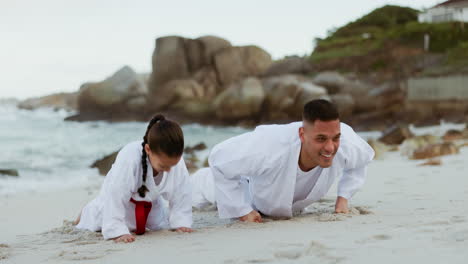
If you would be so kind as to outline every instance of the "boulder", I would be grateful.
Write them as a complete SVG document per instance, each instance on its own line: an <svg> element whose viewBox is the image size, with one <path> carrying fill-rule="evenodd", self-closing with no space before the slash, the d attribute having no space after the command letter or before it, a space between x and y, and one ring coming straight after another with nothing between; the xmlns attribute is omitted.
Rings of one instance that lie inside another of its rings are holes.
<svg viewBox="0 0 468 264"><path fill-rule="evenodd" d="M439 156L455 154L459 153L459 148L452 142L443 142L445 143L434 144L423 147L419 149L415 150L411 158L414 159L426 159L433 158Z"/></svg>
<svg viewBox="0 0 468 264"><path fill-rule="evenodd" d="M332 94L334 95L330 95L330 100L337 106L341 120L347 120L353 113L353 112L355 105L355 101L351 95L347 94Z"/></svg>
<svg viewBox="0 0 468 264"><path fill-rule="evenodd" d="M58 93L41 97L31 98L22 101L17 104L17 107L21 109L34 110L40 108L47 107L51 107L55 109L64 109L68 111L77 111L77 104L78 92L73 93Z"/></svg>
<svg viewBox="0 0 468 264"><path fill-rule="evenodd" d="M192 154L197 151L205 150L207 147L205 143L201 142L193 146L186 146L184 149L184 153L188 154Z"/></svg>
<svg viewBox="0 0 468 264"><path fill-rule="evenodd" d="M260 111L265 95L261 82L257 78L251 77L238 82L231 84L228 89L225 90L214 99L213 106L216 112L216 116L221 119L228 120L238 120L246 118L250 119L257 117Z"/></svg>
<svg viewBox="0 0 468 264"><path fill-rule="evenodd" d="M158 94L161 87L170 81L174 80L191 78L204 67L214 68L214 55L225 48L230 48L231 44L226 40L213 36L204 36L196 39L192 39L175 36L160 37L156 41L156 47L153 53L152 61L153 69L150 79L150 90L152 94Z"/></svg>
<svg viewBox="0 0 468 264"><path fill-rule="evenodd" d="M371 139L372 140L368 140L367 142L373 149L375 153L374 159L380 160L383 159L385 152L389 151L390 147L381 142L377 140Z"/></svg>
<svg viewBox="0 0 468 264"><path fill-rule="evenodd" d="M80 89L78 97L78 108L81 113L92 113L101 114L104 112L113 112L126 111L126 102L131 99L137 97L146 96L147 92L146 84L143 82L141 76L137 75L130 67L126 66L115 73L115 74L101 82L93 83L84 83Z"/></svg>
<svg viewBox="0 0 468 264"><path fill-rule="evenodd" d="M333 94L341 92L342 89L349 80L342 75L337 72L322 72L318 74L313 78L313 82L319 86L324 87L327 91L329 94Z"/></svg>
<svg viewBox="0 0 468 264"><path fill-rule="evenodd" d="M153 95L152 100L158 109L167 109L165 108L177 109L181 107L185 102L189 101L198 100L204 97L204 89L199 83L192 79L183 79L179 80L174 80L170 81L163 86L160 90L157 95Z"/></svg>
<svg viewBox="0 0 468 264"><path fill-rule="evenodd" d="M152 72L149 84L150 93L154 94L158 94L159 87L171 80L178 79L184 79L189 77L189 64L187 60L186 48L185 47L186 39L178 36L169 36L156 39L156 47L153 53L152 60ZM196 44L191 45L191 53L196 48ZM195 55L193 55L195 61L196 60ZM195 64L197 63L193 62L191 63Z"/></svg>
<svg viewBox="0 0 468 264"><path fill-rule="evenodd" d="M305 74L309 73L312 69L309 59L303 58L296 56L291 56L275 62L265 71L264 76L284 75L287 74Z"/></svg>
<svg viewBox="0 0 468 264"><path fill-rule="evenodd" d="M447 131L442 138L445 141L451 141L460 140L465 138L463 131L456 130L452 129L451 129Z"/></svg>
<svg viewBox="0 0 468 264"><path fill-rule="evenodd" d="M204 59L203 52L204 50L203 43L200 41L192 39L187 39L186 37L184 45L185 47L186 60L189 74L190 74L196 71L205 65L206 63Z"/></svg>
<svg viewBox="0 0 468 264"><path fill-rule="evenodd" d="M204 65L208 65L213 66L214 61L213 60L215 54L223 49L227 48L232 47L231 43L228 41L222 38L214 36L208 36L203 36L199 38L195 39L202 43L203 52L202 55L204 63Z"/></svg>
<svg viewBox="0 0 468 264"><path fill-rule="evenodd" d="M263 80L263 85L266 96L263 110L266 119L274 121L277 120L289 120L293 119L297 120L301 118L304 104L311 100L321 98L328 98L326 91L323 87L320 87L300 76L289 75L270 77Z"/></svg>
<svg viewBox="0 0 468 264"><path fill-rule="evenodd" d="M231 47L222 49L214 55L214 64L220 81L223 86L227 86L246 77L253 76L259 76L265 72L269 68L272 63L271 56L264 50L256 46L245 46L243 47Z"/></svg>
<svg viewBox="0 0 468 264"><path fill-rule="evenodd" d="M107 175L108 171L111 169L112 165L117 157L118 151L116 151L100 159L95 161L90 167L93 168L97 168L100 174L104 176Z"/></svg>
<svg viewBox="0 0 468 264"><path fill-rule="evenodd" d="M407 125L393 125L385 130L381 138L379 138L379 141L389 145L400 144L406 139L413 137L413 135L409 129Z"/></svg>
<svg viewBox="0 0 468 264"><path fill-rule="evenodd" d="M411 157L416 150L419 149L423 148L429 145L432 145L437 143L441 143L441 139L439 137L432 135L420 135L422 136L417 136L404 140L400 147L400 153L405 156L410 157Z"/></svg>
<svg viewBox="0 0 468 264"><path fill-rule="evenodd" d="M0 175L2 175L13 176L18 177L19 175L18 171L15 169L0 169Z"/></svg>
<svg viewBox="0 0 468 264"><path fill-rule="evenodd" d="M208 100L210 100L214 98L217 94L221 92L221 89L217 79L217 75L213 67L208 66L200 69L196 72L194 73L193 78L193 79L203 87L204 93L204 98Z"/></svg>

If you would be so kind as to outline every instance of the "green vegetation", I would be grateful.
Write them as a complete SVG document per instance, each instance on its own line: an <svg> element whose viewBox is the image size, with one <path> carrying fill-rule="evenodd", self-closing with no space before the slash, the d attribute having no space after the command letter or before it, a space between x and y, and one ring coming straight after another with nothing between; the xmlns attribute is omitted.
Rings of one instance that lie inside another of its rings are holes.
<svg viewBox="0 0 468 264"><path fill-rule="evenodd" d="M459 43L459 45L452 49L448 51L448 56L447 62L449 65L460 66L468 66L468 41L463 42Z"/></svg>
<svg viewBox="0 0 468 264"><path fill-rule="evenodd" d="M354 60L356 64L362 63L370 71L390 68L404 57L423 53L424 37L427 33L430 38L429 52L436 53L443 53L448 55L448 63L457 63L468 60L468 25L457 22L431 24L417 22L417 15L419 11L409 8L388 5L377 9L361 18L338 29L324 39L316 39L316 46L310 57L314 64L326 63L331 61L346 60ZM399 49L396 55L390 52L395 49ZM334 67L340 70L340 65L335 63ZM402 58L394 58L399 56Z"/></svg>

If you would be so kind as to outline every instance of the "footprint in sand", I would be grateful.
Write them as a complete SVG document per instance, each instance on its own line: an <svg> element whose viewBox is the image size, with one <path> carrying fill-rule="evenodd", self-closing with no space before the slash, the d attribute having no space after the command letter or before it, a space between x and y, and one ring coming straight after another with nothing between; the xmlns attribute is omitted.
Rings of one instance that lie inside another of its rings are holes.
<svg viewBox="0 0 468 264"><path fill-rule="evenodd" d="M459 231L455 233L454 233L450 236L453 240L457 242L461 242L468 241L468 230L462 230L464 231Z"/></svg>
<svg viewBox="0 0 468 264"><path fill-rule="evenodd" d="M393 238L389 235L383 234L377 234L379 235L374 235L368 238L363 239L355 241L355 243L362 244L369 243L377 241L391 240L389 239Z"/></svg>
<svg viewBox="0 0 468 264"><path fill-rule="evenodd" d="M378 234L380 235L374 235L372 238L376 240L390 240L391 238L391 236L383 234Z"/></svg>
<svg viewBox="0 0 468 264"><path fill-rule="evenodd" d="M450 222L445 220L440 220L442 221L435 221L424 224L426 226L439 226L450 225Z"/></svg>
<svg viewBox="0 0 468 264"><path fill-rule="evenodd" d="M8 258L10 249L9 245L5 244L0 244L0 260L6 259Z"/></svg>
<svg viewBox="0 0 468 264"><path fill-rule="evenodd" d="M455 223L465 223L466 221L465 217L463 216L452 216L450 220L450 222Z"/></svg>

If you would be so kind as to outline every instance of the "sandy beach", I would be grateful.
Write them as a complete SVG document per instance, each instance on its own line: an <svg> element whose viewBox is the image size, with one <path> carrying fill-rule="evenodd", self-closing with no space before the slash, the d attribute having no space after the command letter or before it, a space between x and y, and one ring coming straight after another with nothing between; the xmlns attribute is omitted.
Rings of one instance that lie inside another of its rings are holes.
<svg viewBox="0 0 468 264"><path fill-rule="evenodd" d="M424 161L409 160L398 152L387 152L382 159L373 161L369 168L367 181L364 187L351 201L352 210L349 215L333 215L334 197L337 189L333 187L325 199L309 207L305 213L290 220L276 220L268 219L262 224L248 224L235 221L218 220L216 211L194 212L194 227L198 230L191 234L180 234L169 231L150 232L137 238L136 242L129 244L118 244L111 241L104 241L99 233L76 231L70 223L82 206L95 195L99 188L99 183L88 186L57 192L21 194L5 196L0 201L1 217L0 263L72 263L78 261L82 263L147 263L154 261L162 263L379 263L466 263L468 255L468 207L465 203L468 199L468 147L463 147L459 154L441 157L441 166L420 166Z"/></svg>

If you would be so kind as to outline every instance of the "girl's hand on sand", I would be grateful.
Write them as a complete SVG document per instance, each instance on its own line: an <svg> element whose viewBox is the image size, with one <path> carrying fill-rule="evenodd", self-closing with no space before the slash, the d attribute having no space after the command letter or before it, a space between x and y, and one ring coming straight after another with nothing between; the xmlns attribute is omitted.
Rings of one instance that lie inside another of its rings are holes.
<svg viewBox="0 0 468 264"><path fill-rule="evenodd" d="M247 222L253 222L260 223L262 222L262 218L260 214L257 211L253 210L250 213L239 218L240 221Z"/></svg>
<svg viewBox="0 0 468 264"><path fill-rule="evenodd" d="M130 243L135 241L135 237L133 235L129 234L124 234L126 235L123 235L119 237L112 239L116 242L119 242Z"/></svg>
<svg viewBox="0 0 468 264"><path fill-rule="evenodd" d="M349 213L348 204L348 200L340 196L338 196L336 201L335 208L335 213L342 213L346 214Z"/></svg>
<svg viewBox="0 0 468 264"><path fill-rule="evenodd" d="M174 230L179 233L186 233L184 232L189 233L194 232L194 230L190 228L184 227L180 227Z"/></svg>

